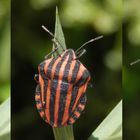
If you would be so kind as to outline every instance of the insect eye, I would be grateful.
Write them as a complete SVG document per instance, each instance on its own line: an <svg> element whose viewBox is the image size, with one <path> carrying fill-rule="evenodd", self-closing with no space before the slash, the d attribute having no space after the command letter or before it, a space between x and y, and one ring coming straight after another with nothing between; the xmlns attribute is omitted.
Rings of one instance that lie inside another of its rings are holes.
<svg viewBox="0 0 140 140"><path fill-rule="evenodd" d="M39 81L39 75L37 74L35 74L34 79L38 84Z"/></svg>

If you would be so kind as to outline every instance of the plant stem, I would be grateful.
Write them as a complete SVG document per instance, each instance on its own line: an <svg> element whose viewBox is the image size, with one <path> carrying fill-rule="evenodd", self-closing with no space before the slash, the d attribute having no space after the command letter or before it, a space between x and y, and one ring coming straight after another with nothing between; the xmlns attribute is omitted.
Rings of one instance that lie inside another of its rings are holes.
<svg viewBox="0 0 140 140"><path fill-rule="evenodd" d="M74 140L73 131L73 126L71 125L67 125L69 126L64 126L60 128L53 128L53 132L54 134L55 140ZM57 6L56 8L56 15L55 30L55 37L58 39L62 46L57 49L59 50L57 50L59 54L60 54L64 51L62 50L67 48L66 47L65 39L62 28L60 21ZM54 56L54 59L57 55L57 54L56 52L53 56ZM63 49L61 48L63 47ZM54 47L53 48L54 50Z"/></svg>
<svg viewBox="0 0 140 140"><path fill-rule="evenodd" d="M73 128L72 125L67 125L69 126L65 126L60 128L53 128L53 132L54 134L55 140L74 140L73 132Z"/></svg>

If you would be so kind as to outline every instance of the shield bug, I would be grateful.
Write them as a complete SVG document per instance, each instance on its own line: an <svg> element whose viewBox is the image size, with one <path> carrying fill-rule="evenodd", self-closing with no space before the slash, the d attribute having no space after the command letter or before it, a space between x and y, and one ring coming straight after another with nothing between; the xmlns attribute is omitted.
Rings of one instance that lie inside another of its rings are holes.
<svg viewBox="0 0 140 140"><path fill-rule="evenodd" d="M102 38L102 36L92 39L85 43L79 48L75 51L71 49L63 49L63 47L54 35L44 26L41 27L46 31L53 37L53 41L55 48L54 50L45 57L44 61L39 64L38 69L39 74L35 74L35 79L37 83L35 94L36 105L40 115L43 119L53 127L59 127L69 125L74 123L80 116L85 107L85 106L87 99L86 94L85 94L88 84L90 80L90 74L89 72L83 64L78 60L86 51L86 50L82 48L89 43L101 38ZM52 57L52 54L57 51L58 47L62 47L63 51L63 53L58 55L56 58Z"/></svg>

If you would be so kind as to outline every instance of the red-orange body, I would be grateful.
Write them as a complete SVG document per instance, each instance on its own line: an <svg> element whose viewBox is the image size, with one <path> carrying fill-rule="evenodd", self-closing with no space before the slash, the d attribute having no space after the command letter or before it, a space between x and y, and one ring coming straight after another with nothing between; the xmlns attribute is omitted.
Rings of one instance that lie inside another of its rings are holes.
<svg viewBox="0 0 140 140"><path fill-rule="evenodd" d="M85 107L86 101L86 94L85 94L89 80L90 80L90 75L88 71L79 60L76 59L76 57L75 53L72 49L68 49L63 52L61 56L59 56L56 58L50 58L43 61L38 67L39 75L39 79L38 84L36 89L36 93L35 97L37 108L42 118L53 127L59 127L71 124L73 124L80 116Z"/></svg>

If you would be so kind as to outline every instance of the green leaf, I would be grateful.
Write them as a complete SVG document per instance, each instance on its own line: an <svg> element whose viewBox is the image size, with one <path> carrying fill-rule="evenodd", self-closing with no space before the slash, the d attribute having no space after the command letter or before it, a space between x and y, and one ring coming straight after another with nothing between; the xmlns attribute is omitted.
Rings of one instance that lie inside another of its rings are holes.
<svg viewBox="0 0 140 140"><path fill-rule="evenodd" d="M9 21L7 21L7 24L4 28L2 36L0 42L0 81L5 81L9 80L10 74L10 28Z"/></svg>
<svg viewBox="0 0 140 140"><path fill-rule="evenodd" d="M6 20L6 24L3 27L3 28L0 33L0 103L9 97L10 93L10 25L9 20Z"/></svg>
<svg viewBox="0 0 140 140"><path fill-rule="evenodd" d="M74 140L73 131L73 126L71 125L67 125L69 126L65 126L60 128L53 128L53 129L55 140ZM56 53L54 55L55 58L58 54L59 53L60 55L63 51L62 47L65 49L66 49L66 45L64 36L61 25L58 13L58 10L56 6L56 15L55 30L55 36L62 46L60 46L59 45L58 53ZM53 48L54 50L54 45Z"/></svg>
<svg viewBox="0 0 140 140"><path fill-rule="evenodd" d="M110 113L103 121L96 129L88 139L89 140L122 140L122 101L120 101L116 106Z"/></svg>
<svg viewBox="0 0 140 140"><path fill-rule="evenodd" d="M3 102L0 106L0 140L10 140L10 98L7 99L7 100Z"/></svg>
<svg viewBox="0 0 140 140"><path fill-rule="evenodd" d="M66 49L66 45L64 35L62 29L62 27L60 21L58 12L58 8L56 6L56 16L55 29L55 36L58 40L60 42L61 46L59 46L58 53L56 53L54 55L55 58L58 54L59 53L60 55L63 51L64 48L65 50ZM53 48L54 50L54 45ZM61 48L63 47L63 49Z"/></svg>

